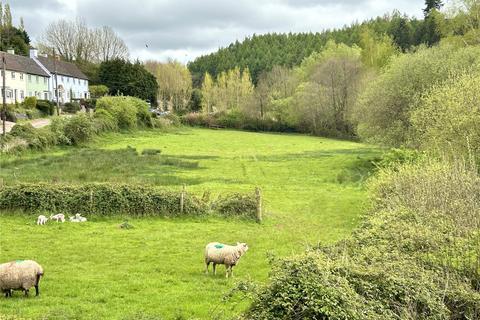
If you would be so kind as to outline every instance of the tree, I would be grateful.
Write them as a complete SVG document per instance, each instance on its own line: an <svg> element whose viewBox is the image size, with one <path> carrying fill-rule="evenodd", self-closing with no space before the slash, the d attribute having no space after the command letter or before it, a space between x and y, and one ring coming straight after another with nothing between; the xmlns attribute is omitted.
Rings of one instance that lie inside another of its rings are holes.
<svg viewBox="0 0 480 320"><path fill-rule="evenodd" d="M7 3L4 8L3 23L3 27L6 28L11 28L13 25L12 20L12 16L10 8L10 5Z"/></svg>
<svg viewBox="0 0 480 320"><path fill-rule="evenodd" d="M99 75L100 81L108 87L110 95L120 95L133 96L151 102L153 106L157 104L158 85L155 76L148 72L143 65L139 62L132 63L121 59L114 59L100 63Z"/></svg>
<svg viewBox="0 0 480 320"><path fill-rule="evenodd" d="M206 73L204 77L204 80L202 86L202 107L204 112L210 113L213 111L214 91L214 85L213 80L210 74Z"/></svg>
<svg viewBox="0 0 480 320"><path fill-rule="evenodd" d="M397 53L397 49L393 43L392 39L388 35L378 36L374 34L374 32L369 29L365 29L360 36L360 45L362 49L361 55L363 64L369 67L380 69L387 65L391 57Z"/></svg>
<svg viewBox="0 0 480 320"><path fill-rule="evenodd" d="M172 60L165 63L154 61L147 61L145 64L146 69L156 77L159 87L159 98L164 109L172 109L178 112L184 112L187 108L191 97L192 83L192 79L189 70L182 64L177 61Z"/></svg>
<svg viewBox="0 0 480 320"><path fill-rule="evenodd" d="M426 18L429 15L432 10L440 10L443 5L443 1L441 0L426 0L425 3L426 6L423 11Z"/></svg>
<svg viewBox="0 0 480 320"><path fill-rule="evenodd" d="M69 61L98 63L112 59L128 59L129 55L128 48L124 42L111 28L106 26L99 28L92 29L87 26L84 19L78 18L74 21L64 20L60 20L50 23L45 30L40 39L39 46L42 51L49 53L54 49L64 60Z"/></svg>

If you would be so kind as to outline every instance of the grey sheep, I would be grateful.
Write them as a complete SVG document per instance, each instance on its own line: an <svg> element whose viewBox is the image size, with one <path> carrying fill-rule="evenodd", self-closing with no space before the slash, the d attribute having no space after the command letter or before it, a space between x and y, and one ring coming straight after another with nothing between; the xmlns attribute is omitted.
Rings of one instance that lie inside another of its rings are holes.
<svg viewBox="0 0 480 320"><path fill-rule="evenodd" d="M37 297L39 294L39 285L40 277L44 274L43 269L38 263L32 260L17 260L6 263L0 264L0 291L4 293L6 297L12 296L12 290L23 290L26 296L28 296L29 289L34 285Z"/></svg>
<svg viewBox="0 0 480 320"><path fill-rule="evenodd" d="M206 274L208 274L208 270L210 263L213 263L213 271L216 275L216 265L221 264L225 265L226 269L226 276L228 279L229 275L233 278L233 272L232 268L237 265L241 256L245 254L248 249L248 245L245 243L238 243L234 246L222 244L217 242L208 243L205 249L205 254Z"/></svg>

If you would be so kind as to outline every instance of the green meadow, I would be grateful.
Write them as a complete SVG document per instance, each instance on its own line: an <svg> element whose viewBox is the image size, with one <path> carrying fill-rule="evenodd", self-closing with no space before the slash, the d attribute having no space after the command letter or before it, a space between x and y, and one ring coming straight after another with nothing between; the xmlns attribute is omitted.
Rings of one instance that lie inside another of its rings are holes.
<svg viewBox="0 0 480 320"><path fill-rule="evenodd" d="M237 299L225 300L224 296L240 281L265 282L270 269L269 256L283 257L301 252L310 245L333 242L347 236L360 221L366 195L362 185L373 169L372 160L380 155L379 149L364 144L309 136L184 128L169 132L149 131L104 134L86 146L58 148L45 152L30 152L15 156L3 156L0 160L0 178L5 185L26 182L66 183L111 182L139 184L179 190L186 184L188 190L201 196L205 192L210 192L212 198L231 192L253 192L256 186L262 189L265 210L263 224L245 220L214 217L169 219L165 218L128 219L135 228L127 230L118 227L126 218L120 211L116 217L100 218L92 214L84 224L52 223L42 227L35 225L36 214L4 212L0 218L0 262L18 259L34 259L44 266L45 275L40 284L40 297L23 298L20 292L15 292L13 299L0 298L0 314L39 319L122 319L229 318L248 307L248 301ZM234 279L225 279L224 268L219 266L217 276L204 274L203 251L206 244L212 240L227 243L246 242L251 247L234 270ZM142 155L142 150L160 149L160 154Z"/></svg>

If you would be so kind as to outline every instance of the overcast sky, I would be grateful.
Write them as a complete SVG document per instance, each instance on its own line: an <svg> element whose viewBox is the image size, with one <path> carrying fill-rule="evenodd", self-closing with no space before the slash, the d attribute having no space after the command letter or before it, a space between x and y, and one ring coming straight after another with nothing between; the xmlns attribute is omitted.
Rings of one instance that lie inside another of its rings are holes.
<svg viewBox="0 0 480 320"><path fill-rule="evenodd" d="M411 16L421 17L424 4L423 0L294 0L12 0L8 1L2 0L11 4L14 23L18 23L20 17L24 18L26 28L34 43L48 24L61 18L74 19L78 16L85 18L90 26L109 25L126 41L130 49L131 58L164 60L168 58L174 58L183 62L189 61L202 54L211 52L236 40L242 40L245 36L270 32L289 32L320 31L327 28L334 28L387 13L396 9Z"/></svg>

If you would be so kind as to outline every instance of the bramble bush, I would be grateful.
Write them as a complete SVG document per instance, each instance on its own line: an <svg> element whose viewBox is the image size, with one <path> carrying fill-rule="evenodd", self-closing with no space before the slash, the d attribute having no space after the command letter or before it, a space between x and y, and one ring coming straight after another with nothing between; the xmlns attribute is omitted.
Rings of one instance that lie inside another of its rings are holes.
<svg viewBox="0 0 480 320"><path fill-rule="evenodd" d="M146 216L168 216L191 215L202 216L213 212L225 216L242 216L251 217L248 211L254 198L253 193L240 196L222 196L223 203L234 202L238 204L228 210L219 210L212 204L189 193L184 193L184 209L182 214L180 207L181 191L163 190L144 186L117 184L95 184L75 185L53 184L19 184L12 186L4 186L0 188L0 210L21 210L28 213L45 211L72 214L79 213L93 215L109 215L124 214L137 217Z"/></svg>
<svg viewBox="0 0 480 320"><path fill-rule="evenodd" d="M464 162L450 163L423 160L382 169L368 185L372 201L370 213L360 228L348 239L331 246L319 246L311 248L304 254L274 261L269 283L253 292L253 303L243 317L247 319L475 319L480 318L480 236L480 177L474 164L468 165Z"/></svg>

